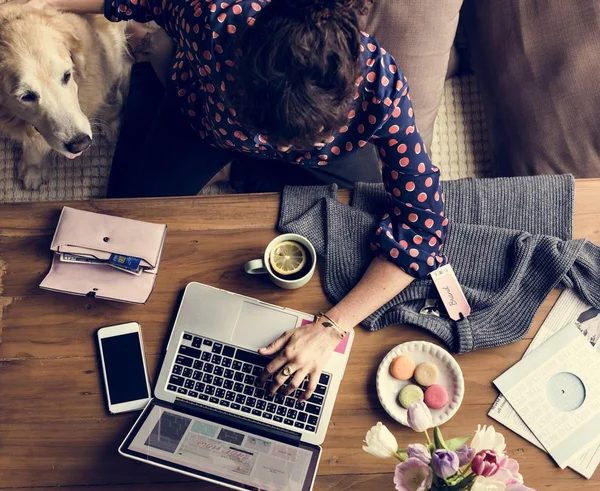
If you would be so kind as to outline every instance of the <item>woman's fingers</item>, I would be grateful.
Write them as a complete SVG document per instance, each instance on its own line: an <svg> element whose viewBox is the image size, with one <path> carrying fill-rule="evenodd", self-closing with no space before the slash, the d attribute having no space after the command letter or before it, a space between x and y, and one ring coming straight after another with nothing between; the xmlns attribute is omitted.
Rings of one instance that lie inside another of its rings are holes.
<svg viewBox="0 0 600 491"><path fill-rule="evenodd" d="M276 353L282 349L293 334L293 330L285 332L278 338L267 346L258 350L259 354L267 356L272 355Z"/></svg>
<svg viewBox="0 0 600 491"><path fill-rule="evenodd" d="M311 397L315 390L317 386L318 381L320 377L320 370L318 371L314 371L309 374L309 380L306 388L304 392L300 398L301 401L306 401Z"/></svg>
<svg viewBox="0 0 600 491"><path fill-rule="evenodd" d="M298 369L293 375L287 386L285 390L285 395L290 395L300 388L301 385L307 374L307 371L302 369Z"/></svg>
<svg viewBox="0 0 600 491"><path fill-rule="evenodd" d="M265 383L271 376L275 376L276 373L288 362L287 358L282 355L280 355L273 359L270 363L266 365L260 377L261 383Z"/></svg>
<svg viewBox="0 0 600 491"><path fill-rule="evenodd" d="M289 379L291 377L295 376L299 368L291 364L287 363L283 367L275 376L269 390L272 395L276 393L282 385L286 383Z"/></svg>

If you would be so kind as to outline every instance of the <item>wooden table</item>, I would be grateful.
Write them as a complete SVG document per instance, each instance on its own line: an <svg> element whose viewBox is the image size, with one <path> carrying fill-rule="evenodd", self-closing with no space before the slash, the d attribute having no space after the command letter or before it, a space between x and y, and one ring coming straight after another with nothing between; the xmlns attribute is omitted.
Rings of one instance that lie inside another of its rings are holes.
<svg viewBox="0 0 600 491"><path fill-rule="evenodd" d="M155 375L164 341L182 289L189 281L198 281L311 313L328 307L317 275L305 288L289 292L278 289L263 278L245 276L241 267L246 260L257 257L275 233L274 227L278 210L278 195L258 195L78 202L70 205L83 209L168 224L168 234L155 290L146 306L134 306L42 291L37 287L49 268L51 255L48 248L63 203L0 204L0 310L2 314L3 342L0 346L0 489L49 489L62 485L70 490L173 491L214 487L120 457L116 449L134 420L134 415L110 416L106 411L96 357L94 335L98 327L135 320L141 324L151 373ZM361 446L366 430L378 421L384 422L397 436L402 445L418 436L392 421L378 404L374 382L377 365L390 348L409 339L432 339L416 329L391 327L372 333L359 329L326 439L315 490L392 490L393 461L376 459L362 452ZM519 360L558 294L554 292L544 305L526 339L504 348L483 350L457 357L466 378L466 398L457 416L445 426L446 434L456 436L472 433L477 424L494 424L486 415L497 394L491 380ZM541 490L600 489L600 474L588 482L569 470L559 471L546 454L496 424L508 439L508 452L519 460L527 484ZM587 237L600 244L600 179L577 182L575 221L575 237Z"/></svg>

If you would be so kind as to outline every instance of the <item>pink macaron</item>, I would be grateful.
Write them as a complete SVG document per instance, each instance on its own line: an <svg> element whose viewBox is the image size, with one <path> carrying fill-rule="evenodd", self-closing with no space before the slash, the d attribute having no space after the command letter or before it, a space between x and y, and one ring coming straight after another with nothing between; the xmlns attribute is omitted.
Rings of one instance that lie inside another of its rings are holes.
<svg viewBox="0 0 600 491"><path fill-rule="evenodd" d="M439 384L435 384L430 386L426 389L424 397L424 401L427 406L432 409L439 409L445 406L448 402L448 394L445 388Z"/></svg>

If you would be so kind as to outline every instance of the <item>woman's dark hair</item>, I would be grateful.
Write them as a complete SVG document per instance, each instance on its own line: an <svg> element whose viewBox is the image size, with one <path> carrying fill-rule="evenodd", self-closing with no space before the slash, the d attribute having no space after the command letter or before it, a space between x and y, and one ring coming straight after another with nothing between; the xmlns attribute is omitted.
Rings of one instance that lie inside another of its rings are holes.
<svg viewBox="0 0 600 491"><path fill-rule="evenodd" d="M240 34L232 99L238 122L250 130L264 134L271 145L292 145L295 150L307 150L331 136L347 122L356 89L355 83L360 74L359 64L360 44L359 14L364 13L370 0L274 0L255 17L255 22Z"/></svg>

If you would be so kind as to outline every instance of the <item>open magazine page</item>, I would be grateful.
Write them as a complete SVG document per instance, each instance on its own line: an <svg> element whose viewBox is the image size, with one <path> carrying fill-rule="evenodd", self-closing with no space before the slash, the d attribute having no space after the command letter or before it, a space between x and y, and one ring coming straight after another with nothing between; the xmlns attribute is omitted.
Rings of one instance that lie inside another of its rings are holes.
<svg viewBox="0 0 600 491"><path fill-rule="evenodd" d="M151 457L175 464L181 470L195 470L209 477L231 484L239 483L248 487L271 491L302 491L309 488L312 480L312 473L308 476L314 451L254 435L221 424L187 415L161 406L154 406L128 447L129 450ZM304 486L308 478L308 487Z"/></svg>
<svg viewBox="0 0 600 491"><path fill-rule="evenodd" d="M571 290L565 290L561 295L537 333L526 352L525 356L530 352L538 347L566 325L575 324L594 347L600 352L600 311L591 307L585 303ZM545 451L542 445L504 396L500 395L496 400L488 415L533 444ZM600 462L600 446L596 444L584 449L570 461L570 468L587 478L591 478Z"/></svg>

